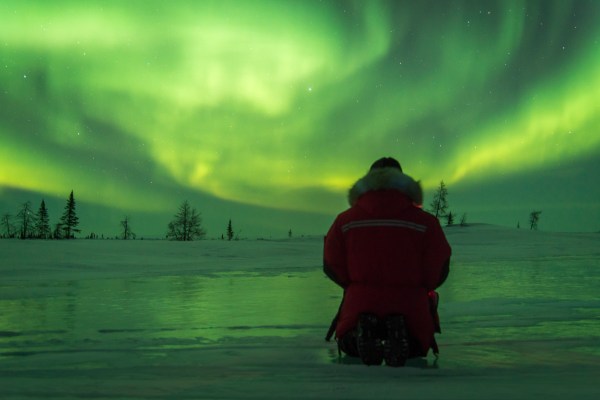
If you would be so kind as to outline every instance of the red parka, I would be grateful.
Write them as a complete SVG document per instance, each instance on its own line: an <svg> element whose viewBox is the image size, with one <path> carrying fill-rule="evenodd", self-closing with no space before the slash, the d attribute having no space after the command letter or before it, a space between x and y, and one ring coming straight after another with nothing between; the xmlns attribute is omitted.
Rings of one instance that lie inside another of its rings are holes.
<svg viewBox="0 0 600 400"><path fill-rule="evenodd" d="M434 344L434 322L429 306L428 292L440 286L447 276L451 249L437 219L420 208L422 201L422 191L419 183L395 168L380 168L372 170L352 187L349 193L350 208L337 217L326 236L324 251L324 269L327 275L344 289L345 293L336 328L336 335L338 339L357 325L358 315L363 312L372 312L380 317L399 313L405 316L409 334L420 343L424 356Z"/></svg>

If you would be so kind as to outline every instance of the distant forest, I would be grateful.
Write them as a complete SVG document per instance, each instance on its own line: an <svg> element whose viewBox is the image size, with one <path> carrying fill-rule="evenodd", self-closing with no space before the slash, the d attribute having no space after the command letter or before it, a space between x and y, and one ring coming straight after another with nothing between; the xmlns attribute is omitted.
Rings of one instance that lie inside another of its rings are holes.
<svg viewBox="0 0 600 400"><path fill-rule="evenodd" d="M54 239L58 240L67 239L74 239L76 234L81 232L79 225L74 194L72 190L67 200L62 215L54 225L50 224L49 212L43 198L36 212L29 201L22 204L15 215L8 213L3 214L0 223L0 238L9 239ZM202 226L201 214L191 207L188 201L184 201L181 205L173 220L168 224L166 238L171 240L186 241L205 238L206 232ZM124 240L135 239L136 235L132 229L129 217L126 216L120 223L120 233L114 238ZM85 238L90 239L105 238L92 233ZM231 221L229 221L228 230L232 232ZM229 241L233 237L228 234Z"/></svg>
<svg viewBox="0 0 600 400"><path fill-rule="evenodd" d="M18 212L14 216L9 213L4 213L0 224L2 231L1 238L40 239L71 239L75 238L75 234L81 231L77 228L79 221L76 212L76 204L73 192L72 190L66 202L64 211L58 222L52 228L49 217L49 212L43 199L36 213L32 208L30 201L26 202L22 204Z"/></svg>
<svg viewBox="0 0 600 400"><path fill-rule="evenodd" d="M0 238L7 239L17 238L24 239L74 239L76 234L82 232L78 229L79 221L76 210L76 203L73 191L71 191L66 202L62 215L54 225L50 224L49 213L43 198L38 209L34 211L29 201L22 204L15 215L8 213L3 214L0 223ZM201 214L185 200L180 206L172 221L168 223L165 238L170 240L187 241L205 238L206 232L202 225ZM455 214L449 210L448 199L448 189L442 180L435 192L428 211L440 220L445 220L447 226L455 225ZM136 239L136 235L133 231L129 217L125 216L120 223L120 232L113 238L123 240ZM541 211L531 211L529 220L530 230L537 230ZM233 231L231 219L229 220L226 231L226 235L221 235L222 240L238 240L239 236ZM460 226L467 226L467 216L464 212L459 222ZM98 236L94 232L85 237L91 239L105 239L104 235ZM291 228L287 236L292 237ZM520 228L519 222L516 228Z"/></svg>

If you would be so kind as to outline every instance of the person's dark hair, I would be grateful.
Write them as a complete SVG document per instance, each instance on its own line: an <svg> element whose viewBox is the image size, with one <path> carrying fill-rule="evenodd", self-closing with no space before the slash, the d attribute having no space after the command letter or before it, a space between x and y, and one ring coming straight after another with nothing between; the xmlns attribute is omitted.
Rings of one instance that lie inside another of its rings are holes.
<svg viewBox="0 0 600 400"><path fill-rule="evenodd" d="M383 157L374 162L370 168L370 170L376 169L379 168L396 168L400 170L402 173L402 169L400 163L395 159L391 157Z"/></svg>

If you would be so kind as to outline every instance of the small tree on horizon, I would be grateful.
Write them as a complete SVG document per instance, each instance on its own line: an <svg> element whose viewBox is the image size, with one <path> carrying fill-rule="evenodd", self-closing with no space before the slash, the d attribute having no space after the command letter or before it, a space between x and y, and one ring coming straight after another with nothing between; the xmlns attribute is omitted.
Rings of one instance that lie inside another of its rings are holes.
<svg viewBox="0 0 600 400"><path fill-rule="evenodd" d="M63 227L61 223L59 222L55 224L55 227L52 234L53 239L63 239Z"/></svg>
<svg viewBox="0 0 600 400"><path fill-rule="evenodd" d="M448 226L453 226L454 224L454 216L452 212L449 212L446 217L447 225Z"/></svg>
<svg viewBox="0 0 600 400"><path fill-rule="evenodd" d="M137 238L134 232L132 232L128 216L127 217L126 215L124 220L120 222L122 229L122 233L121 238L124 240L133 239Z"/></svg>
<svg viewBox="0 0 600 400"><path fill-rule="evenodd" d="M538 228L538 224L540 215L542 212L543 211L532 211L530 214L530 230L537 230Z"/></svg>
<svg viewBox="0 0 600 400"><path fill-rule="evenodd" d="M437 218L439 218L447 216L448 203L447 199L448 193L446 186L442 180L440 184L436 190L434 197L430 205L431 209L430 210L433 215Z"/></svg>
<svg viewBox="0 0 600 400"><path fill-rule="evenodd" d="M48 211L45 204L45 202L43 199L38 210L36 217L37 219L35 228L36 230L36 236L41 239L46 239L50 238L52 234L51 231Z"/></svg>
<svg viewBox="0 0 600 400"><path fill-rule="evenodd" d="M465 213L464 212L461 218L460 225L460 226L465 227L463 226L467 226L467 214Z"/></svg>
<svg viewBox="0 0 600 400"><path fill-rule="evenodd" d="M12 217L12 215L8 213L5 213L2 217L1 223L4 229L6 238L14 238L14 237L16 233L16 228L12 222L11 223Z"/></svg>
<svg viewBox="0 0 600 400"><path fill-rule="evenodd" d="M21 208L17 214L18 219L20 224L20 230L19 237L22 239L32 238L34 235L36 220L34 215L31 209L31 205L29 201L23 203Z"/></svg>
<svg viewBox="0 0 600 400"><path fill-rule="evenodd" d="M227 238L230 242L232 240L234 236L234 232L232 226L232 222L230 218L229 220L226 233L227 234Z"/></svg>
<svg viewBox="0 0 600 400"><path fill-rule="evenodd" d="M178 213L175 215L175 219L168 224L167 238L180 241L190 241L197 237L201 239L205 236L206 232L201 226L201 217L199 213L189 205L187 200L180 205Z"/></svg>
<svg viewBox="0 0 600 400"><path fill-rule="evenodd" d="M60 220L60 224L62 228L62 238L67 239L73 239L75 238L74 234L80 232L80 229L75 228L79 225L79 219L76 214L76 203L74 197L73 190L72 190L67 201L63 215Z"/></svg>

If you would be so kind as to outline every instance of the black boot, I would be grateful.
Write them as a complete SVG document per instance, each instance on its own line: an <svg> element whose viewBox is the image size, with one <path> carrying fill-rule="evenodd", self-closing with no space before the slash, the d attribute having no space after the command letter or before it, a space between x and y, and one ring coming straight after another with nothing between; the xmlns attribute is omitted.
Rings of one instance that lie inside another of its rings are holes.
<svg viewBox="0 0 600 400"><path fill-rule="evenodd" d="M387 338L384 342L384 357L386 365L394 367L404 366L409 356L409 347L408 336L404 316L402 315L391 315L385 318L385 323L387 331Z"/></svg>
<svg viewBox="0 0 600 400"><path fill-rule="evenodd" d="M367 365L381 365L384 355L384 350L378 327L379 321L376 315L369 313L364 313L359 316L357 342L358 352L363 363Z"/></svg>

